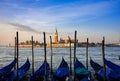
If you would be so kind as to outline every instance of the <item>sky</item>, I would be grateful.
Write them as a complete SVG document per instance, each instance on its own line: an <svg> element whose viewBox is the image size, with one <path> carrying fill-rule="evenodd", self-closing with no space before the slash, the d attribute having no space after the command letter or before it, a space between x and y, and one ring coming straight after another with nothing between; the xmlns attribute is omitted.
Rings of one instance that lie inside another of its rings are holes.
<svg viewBox="0 0 120 81"><path fill-rule="evenodd" d="M3 45L14 44L14 38L16 35L16 31L18 31L19 35L19 42L24 42L22 41L30 40L32 35L34 38L34 40L38 40L39 42L43 42L43 32L46 32L46 38L48 43L51 35L53 39L55 29L58 29L59 39L61 38L66 39L68 35L69 36L73 39L74 39L74 33L76 29L77 31L77 38L79 42L85 42L87 37L90 40L88 41L97 43L102 41L102 37L105 36L106 42L107 43L118 43L120 39L120 0L0 0L0 45Z"/></svg>

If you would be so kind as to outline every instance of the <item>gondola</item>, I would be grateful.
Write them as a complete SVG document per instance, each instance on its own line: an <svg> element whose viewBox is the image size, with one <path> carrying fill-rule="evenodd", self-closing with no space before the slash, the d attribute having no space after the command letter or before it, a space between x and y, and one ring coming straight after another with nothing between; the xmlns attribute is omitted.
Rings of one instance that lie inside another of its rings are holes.
<svg viewBox="0 0 120 81"><path fill-rule="evenodd" d="M109 67L114 73L115 74L111 74L110 78L113 79L120 81L120 66L115 64L112 62L105 59L105 61L104 61L108 68Z"/></svg>
<svg viewBox="0 0 120 81"><path fill-rule="evenodd" d="M69 72L70 74L69 68L67 63L64 59L63 57L62 60L59 66L56 70L53 76L53 80L51 81L64 81L68 78L66 77L69 77Z"/></svg>
<svg viewBox="0 0 120 81"><path fill-rule="evenodd" d="M75 68L76 78L80 81L83 79L83 80L86 79L88 80L88 76L89 78L91 76L90 71L86 69L84 65L76 58Z"/></svg>
<svg viewBox="0 0 120 81"><path fill-rule="evenodd" d="M16 59L14 59L10 64L0 69L0 80L2 76L10 72L15 65L16 63Z"/></svg>
<svg viewBox="0 0 120 81"><path fill-rule="evenodd" d="M105 59L105 63L108 67L114 71L115 71L120 74L120 66L115 64L112 62Z"/></svg>
<svg viewBox="0 0 120 81"><path fill-rule="evenodd" d="M103 67L97 63L95 62L90 58L90 64L93 69L94 69L95 73L94 75L96 79L100 81L104 81L103 77L101 75L100 76L98 72L103 69Z"/></svg>
<svg viewBox="0 0 120 81"><path fill-rule="evenodd" d="M46 61L45 60L38 70L34 71L36 72L30 76L30 81L43 81L44 79L44 77L48 77L49 75L50 68L48 62ZM45 65L46 67L46 76L45 73Z"/></svg>
<svg viewBox="0 0 120 81"><path fill-rule="evenodd" d="M87 78L84 78L79 81L91 81Z"/></svg>
<svg viewBox="0 0 120 81"><path fill-rule="evenodd" d="M100 81L104 81L104 71L103 67L99 65L99 64L95 62L91 59L90 60L90 64L94 70L95 72L95 78ZM106 68L106 81L120 81L120 75L119 75L114 71L111 69L107 67Z"/></svg>
<svg viewBox="0 0 120 81"><path fill-rule="evenodd" d="M101 69L104 68L102 66L95 62L90 58L90 64L96 73Z"/></svg>
<svg viewBox="0 0 120 81"><path fill-rule="evenodd" d="M23 78L26 74L30 67L30 63L28 59L27 59L25 63L18 69L18 80L22 80ZM2 81L17 81L17 70L15 70L11 71L11 72L7 74L2 77Z"/></svg>

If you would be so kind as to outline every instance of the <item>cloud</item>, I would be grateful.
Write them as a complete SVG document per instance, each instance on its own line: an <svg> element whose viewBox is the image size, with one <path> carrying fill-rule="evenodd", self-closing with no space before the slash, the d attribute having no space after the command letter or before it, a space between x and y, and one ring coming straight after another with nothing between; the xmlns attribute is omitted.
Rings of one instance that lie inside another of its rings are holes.
<svg viewBox="0 0 120 81"><path fill-rule="evenodd" d="M6 13L13 12L11 16L9 16L8 21L14 22L15 23L19 23L21 27L21 24L31 28L31 29L35 29L33 31L39 30L46 31L47 28L51 29L55 29L56 27L60 27L68 29L70 26L73 27L73 24L78 26L82 26L80 25L84 22L88 22L94 18L98 18L102 16L106 15L110 13L112 13L112 11L116 5L115 1L98 1L100 2L95 2L83 4L74 2L72 3L68 3L56 5L51 5L53 6L48 5L43 7L37 6L37 7L33 5L28 7L27 5L21 6L21 4L15 4L14 2L12 6L12 3L6 4L10 7L11 5L11 9L12 11L9 10L9 8L3 9L6 10ZM17 9L18 13L15 12ZM13 11L12 9L13 7ZM47 30L48 31L50 30Z"/></svg>
<svg viewBox="0 0 120 81"><path fill-rule="evenodd" d="M16 23L7 22L3 21L5 22L0 22L6 24L7 24L13 27L13 29L18 30L16 31L20 31L31 32L38 34L43 34L43 31L38 31L34 29L29 26L24 25ZM45 33L50 34L51 34L53 33L47 32Z"/></svg>
<svg viewBox="0 0 120 81"><path fill-rule="evenodd" d="M43 32L39 32L31 28L31 27L20 24L14 23L7 23L15 27L16 30L23 31L27 31L37 33L41 33Z"/></svg>
<svg viewBox="0 0 120 81"><path fill-rule="evenodd" d="M115 6L113 2L106 1L102 1L102 2L95 3L91 3L83 5L79 4L78 2L76 6L76 3L65 4L63 5L64 4L50 6L44 7L40 8L42 7L34 8L30 7L27 9L28 8L23 9L22 13L20 13L14 14L14 16L13 23L14 21L16 22L17 20L17 24L19 21L22 25L22 23L26 25L30 25L34 26L33 25L37 27L52 27L56 26L60 24L69 23L71 22L76 23L78 21L83 21L88 20L99 17L112 12L111 9L112 11L113 6ZM22 9L19 5L19 7L17 6L18 9ZM32 22L29 22L30 21Z"/></svg>

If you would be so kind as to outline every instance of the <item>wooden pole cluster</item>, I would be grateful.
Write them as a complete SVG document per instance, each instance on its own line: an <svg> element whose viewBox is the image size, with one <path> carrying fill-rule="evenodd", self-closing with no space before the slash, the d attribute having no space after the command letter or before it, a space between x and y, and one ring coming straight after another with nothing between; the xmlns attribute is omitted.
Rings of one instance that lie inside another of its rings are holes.
<svg viewBox="0 0 120 81"><path fill-rule="evenodd" d="M18 32L16 32L16 48L17 60L17 81L19 80L18 70L19 66L19 61L18 63L19 59L18 60L19 56L19 41L18 36Z"/></svg>
<svg viewBox="0 0 120 81"><path fill-rule="evenodd" d="M75 31L75 37L74 42L75 40L74 45L74 81L76 81L76 75L75 70L76 58L76 45L77 37L76 39L77 35L77 31Z"/></svg>
<svg viewBox="0 0 120 81"><path fill-rule="evenodd" d="M19 66L19 41L18 32L16 32L15 43L15 50L14 59L16 59L16 63L17 62L15 67L13 68L17 70L17 81L19 80L18 70ZM102 58L103 62L104 74L104 81L106 81L106 66L104 62L105 60L105 37L103 37L102 44ZM77 31L75 31L74 46L74 81L76 81L76 74L75 70L76 58L76 50L77 36ZM45 32L43 32L44 38L44 55L45 69L44 73L45 81L46 81L46 67L47 69L46 64L47 59L46 56L46 39ZM34 47L33 36L31 37L32 43L32 74L34 74ZM69 40L70 54L70 75L72 75L72 60L71 57L72 59L71 50L71 40L69 36ZM89 39L87 38L86 53L86 67L88 70L88 53ZM52 55L53 57L52 48L52 38L50 35L50 43L51 57L51 76L53 74L52 67Z"/></svg>
<svg viewBox="0 0 120 81"><path fill-rule="evenodd" d="M32 74L34 74L34 47L33 36L31 37L32 45Z"/></svg>
<svg viewBox="0 0 120 81"><path fill-rule="evenodd" d="M86 50L86 67L88 70L88 39L87 37L87 41Z"/></svg>
<svg viewBox="0 0 120 81"><path fill-rule="evenodd" d="M102 45L102 57L103 61L104 73L104 81L106 81L106 66L104 62L105 60L105 49L104 51L105 47L104 49L105 45L105 38L103 36Z"/></svg>
<svg viewBox="0 0 120 81"><path fill-rule="evenodd" d="M45 70L44 74L45 80L46 81L46 60L47 62L46 55L46 39L45 32L43 32L44 36L44 56L45 66Z"/></svg>
<svg viewBox="0 0 120 81"><path fill-rule="evenodd" d="M51 56L51 76L53 72L52 69L52 55L53 57L52 48L52 37L50 35L50 44Z"/></svg>

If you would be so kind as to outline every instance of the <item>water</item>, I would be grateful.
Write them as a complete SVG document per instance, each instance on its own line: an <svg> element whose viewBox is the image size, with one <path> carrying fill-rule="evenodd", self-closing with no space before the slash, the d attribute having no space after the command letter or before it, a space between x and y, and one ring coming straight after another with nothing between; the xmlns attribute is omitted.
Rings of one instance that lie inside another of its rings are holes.
<svg viewBox="0 0 120 81"><path fill-rule="evenodd" d="M69 60L69 48L53 48L53 68L56 69L59 65L62 59L63 56L65 59L68 63L68 65L70 61ZM4 47L0 47L0 68L1 68L10 63L14 58L14 48ZM106 59L107 59L119 65L120 65L120 61L118 57L120 56L120 47L105 47L105 52L106 56L105 54ZM31 63L32 57L32 53L31 55L32 51L31 48L20 48L19 51L19 66L21 66L25 62L28 57L30 61ZM102 65L102 51L101 47L89 47L89 57L92 57L92 59ZM35 70L38 69L43 62L44 60L44 49L42 48L34 48L34 54L35 58L34 56L35 64ZM85 65L86 57L86 48L84 47L80 47L76 49L76 55L79 60ZM50 48L47 48L47 60L50 65L50 57L51 53ZM73 60L74 52L74 48L72 48L72 62ZM92 69L89 64L89 70L93 70Z"/></svg>
<svg viewBox="0 0 120 81"><path fill-rule="evenodd" d="M53 48L53 68L57 68L60 63L60 62L63 56L65 59L68 63L69 65L69 48ZM13 60L14 56L14 48L2 47L0 47L0 68L1 68L6 65L10 63ZM120 65L120 61L118 57L119 55L120 57L120 47L105 47L105 52L106 56L105 57L109 60L119 65ZM102 65L102 51L101 47L89 47L89 57L92 57L92 59ZM35 69L39 68L42 63L44 60L44 49L42 48L34 48L34 54L35 58L34 56L35 64ZM31 48L20 48L19 51L19 62L20 66L25 62L28 57L31 62L32 58L31 53ZM79 60L85 65L86 57L86 48L84 47L80 47L76 49L76 55ZM50 54L51 56L50 48L47 48L47 60L49 64L50 62ZM73 61L74 52L74 48L72 48L72 59Z"/></svg>

